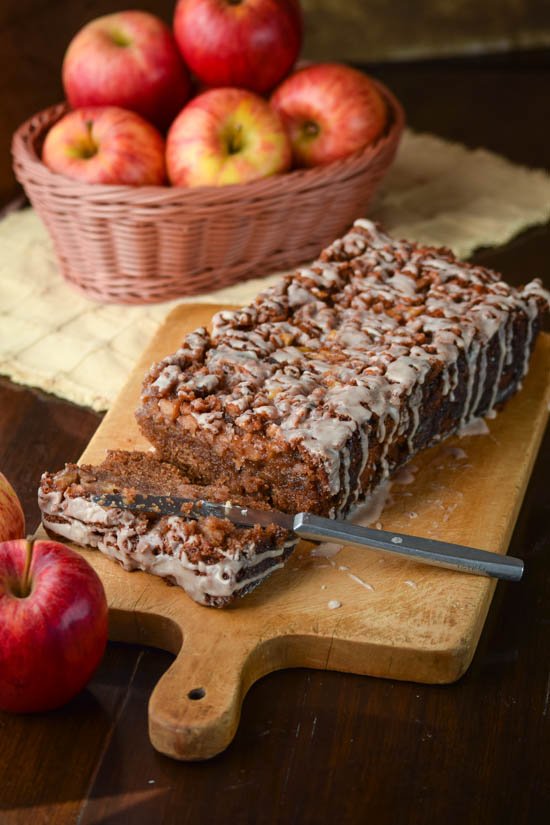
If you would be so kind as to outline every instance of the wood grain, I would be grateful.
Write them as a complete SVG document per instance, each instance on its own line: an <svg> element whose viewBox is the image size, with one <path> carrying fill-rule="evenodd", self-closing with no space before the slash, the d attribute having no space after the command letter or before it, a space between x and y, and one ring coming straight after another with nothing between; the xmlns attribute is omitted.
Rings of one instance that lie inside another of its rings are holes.
<svg viewBox="0 0 550 825"><path fill-rule="evenodd" d="M288 564L257 591L229 610L219 611L197 606L181 591L146 573L128 573L96 551L82 551L103 579L111 608L111 638L161 647L179 655L154 690L149 704L149 732L155 748L178 759L204 759L227 747L237 729L243 697L253 682L275 669L303 666L432 683L449 683L461 677L472 659L494 590L495 581L383 557L373 551L344 548L331 559L311 555L311 546L303 543ZM523 389L489 425L491 434L449 440L413 459L414 484L393 483L392 499L381 517L383 527L463 543L502 553L506 551L548 415L548 365L550 361L550 338L542 336ZM87 462L100 462L107 448L147 448L133 417L143 376L150 363L177 348L185 331L207 322L218 307L182 305L174 310L149 346L81 458ZM342 603L337 611L327 608L331 598Z"/></svg>

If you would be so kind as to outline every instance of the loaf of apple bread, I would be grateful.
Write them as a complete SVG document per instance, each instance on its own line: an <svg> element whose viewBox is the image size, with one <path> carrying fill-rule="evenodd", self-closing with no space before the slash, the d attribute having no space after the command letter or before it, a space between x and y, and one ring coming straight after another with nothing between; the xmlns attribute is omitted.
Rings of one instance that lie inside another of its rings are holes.
<svg viewBox="0 0 550 825"><path fill-rule="evenodd" d="M358 220L347 234L327 248L314 263L287 276L244 308L216 314L211 334L203 327L186 336L180 349L153 366L145 380L137 419L142 430L163 459L177 464L195 484L222 484L233 493L251 495L285 511L309 511L330 516L348 514L380 481L422 449L501 405L521 386L549 298L537 279L516 290L487 268L459 262L449 250L393 239L369 220Z"/></svg>

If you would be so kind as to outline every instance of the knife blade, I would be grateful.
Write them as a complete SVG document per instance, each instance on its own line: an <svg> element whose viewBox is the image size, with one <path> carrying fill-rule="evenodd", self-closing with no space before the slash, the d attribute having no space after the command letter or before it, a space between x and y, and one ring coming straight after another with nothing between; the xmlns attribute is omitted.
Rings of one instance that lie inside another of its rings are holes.
<svg viewBox="0 0 550 825"><path fill-rule="evenodd" d="M411 560L458 571L512 581L519 581L523 574L523 560L488 551L457 544L355 525L350 522L322 517L307 513L288 514L275 510L260 510L236 505L231 502L219 503L175 496L161 496L134 494L130 496L109 493L91 496L92 500L102 506L161 516L177 515L188 518L203 518L209 516L226 519L240 526L266 526L274 524L307 540L334 543L357 547L374 549Z"/></svg>

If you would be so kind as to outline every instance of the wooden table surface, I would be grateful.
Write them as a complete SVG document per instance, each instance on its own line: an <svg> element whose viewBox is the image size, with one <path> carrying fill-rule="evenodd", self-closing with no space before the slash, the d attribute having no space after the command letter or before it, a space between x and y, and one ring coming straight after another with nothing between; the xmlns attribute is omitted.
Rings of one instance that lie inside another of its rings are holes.
<svg viewBox="0 0 550 825"><path fill-rule="evenodd" d="M550 579L549 536L550 437L544 440L509 552L526 560L526 574L521 584L499 584L479 647L468 673L454 686L427 686L328 672L300 670L274 673L253 686L245 701L239 733L227 752L207 763L181 764L159 755L150 746L147 734L147 701L153 686L172 659L167 653L123 644L109 644L103 663L85 691L61 711L23 718L0 714L0 824L19 823L140 823L372 823L376 825L415 823L529 825L545 821L550 801L549 747L550 743ZM547 125L550 120L550 52L533 55L369 67L402 98L411 126L475 146L481 144L528 166L550 167ZM77 459L101 419L97 414L0 378L0 468L11 478L24 504L30 530L38 524L36 489L41 471ZM506 247L477 253L476 260L498 268L514 284L538 274L548 279L550 227L531 229ZM13 183L4 157L1 164L0 191L13 195ZM18 124L0 121L4 135ZM0 93L16 96L19 89L4 87Z"/></svg>

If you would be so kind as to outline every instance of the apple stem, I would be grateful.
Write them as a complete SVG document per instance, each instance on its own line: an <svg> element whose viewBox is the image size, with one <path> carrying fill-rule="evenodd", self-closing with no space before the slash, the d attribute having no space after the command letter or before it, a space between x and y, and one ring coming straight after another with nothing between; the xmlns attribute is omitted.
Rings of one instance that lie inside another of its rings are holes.
<svg viewBox="0 0 550 825"><path fill-rule="evenodd" d="M243 147L242 124L236 124L227 136L227 150L230 155L237 154Z"/></svg>
<svg viewBox="0 0 550 825"><path fill-rule="evenodd" d="M78 148L80 156L86 159L92 158L97 154L98 148L93 136L92 132L94 125L93 119L85 122L86 130L86 138Z"/></svg>
<svg viewBox="0 0 550 825"><path fill-rule="evenodd" d="M87 122L86 120L86 125L87 135L89 143L93 146L94 141L93 140L92 132L93 126L94 125L92 120L88 120Z"/></svg>
<svg viewBox="0 0 550 825"><path fill-rule="evenodd" d="M112 29L110 33L111 40L114 45L122 47L126 47L131 45L131 39L119 29Z"/></svg>
<svg viewBox="0 0 550 825"><path fill-rule="evenodd" d="M28 596L31 590L30 573L30 569L32 561L33 548L35 539L27 538L26 543L26 557L21 590L21 597L24 598Z"/></svg>
<svg viewBox="0 0 550 825"><path fill-rule="evenodd" d="M306 121L303 125L303 130L304 134L308 137L316 137L319 133L320 130L318 124L313 121Z"/></svg>

